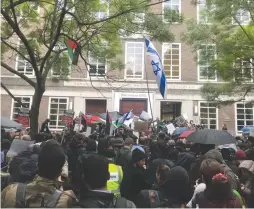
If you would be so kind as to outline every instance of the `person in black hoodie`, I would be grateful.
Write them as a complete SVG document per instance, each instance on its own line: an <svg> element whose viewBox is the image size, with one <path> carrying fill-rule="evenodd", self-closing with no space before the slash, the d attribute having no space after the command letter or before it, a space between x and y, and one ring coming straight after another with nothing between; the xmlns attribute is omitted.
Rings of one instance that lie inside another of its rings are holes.
<svg viewBox="0 0 254 209"><path fill-rule="evenodd" d="M166 181L162 184L159 186L159 190L158 192L154 190L145 190L141 191L138 197L137 207L140 208L166 208L164 207L171 208L184 208L184 207L187 202L191 197L191 192L189 185L189 178L188 174L185 169L179 166L173 168L167 172Z"/></svg>
<svg viewBox="0 0 254 209"><path fill-rule="evenodd" d="M132 153L132 165L129 166L125 171L121 185L121 190L120 188L121 196L126 198L132 201L135 203L137 202L137 196L141 190L147 189L151 188L152 185L148 183L146 175L145 164L145 159L146 157L145 153L138 149L134 149Z"/></svg>

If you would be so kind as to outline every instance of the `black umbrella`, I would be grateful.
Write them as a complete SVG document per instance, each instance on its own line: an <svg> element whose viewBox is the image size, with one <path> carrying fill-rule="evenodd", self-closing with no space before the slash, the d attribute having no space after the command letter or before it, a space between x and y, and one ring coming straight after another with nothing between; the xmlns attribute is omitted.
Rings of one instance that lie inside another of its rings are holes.
<svg viewBox="0 0 254 209"><path fill-rule="evenodd" d="M234 137L229 133L227 131L208 129L201 129L203 130L198 130L189 135L186 139L187 141L196 143L205 144L211 144L218 145L231 144L236 143L236 141Z"/></svg>
<svg viewBox="0 0 254 209"><path fill-rule="evenodd" d="M9 119L10 118L5 117L1 117L1 128L9 129L13 128L14 129L20 130L23 129L23 125Z"/></svg>

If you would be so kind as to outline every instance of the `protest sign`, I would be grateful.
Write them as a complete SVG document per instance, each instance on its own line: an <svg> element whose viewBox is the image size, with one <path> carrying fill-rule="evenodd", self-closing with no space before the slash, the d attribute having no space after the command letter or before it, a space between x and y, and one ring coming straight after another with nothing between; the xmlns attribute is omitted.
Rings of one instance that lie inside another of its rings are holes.
<svg viewBox="0 0 254 209"><path fill-rule="evenodd" d="M73 124L73 119L75 112L71 110L65 110L63 116L62 114L61 119L66 125L67 126L68 126L72 124Z"/></svg>
<svg viewBox="0 0 254 209"><path fill-rule="evenodd" d="M179 127L184 126L186 123L186 121L184 117L182 116L178 116L180 117L176 118L176 125Z"/></svg>
<svg viewBox="0 0 254 209"><path fill-rule="evenodd" d="M30 112L28 108L20 108L18 114L15 119L16 122L22 124L25 128L30 127L30 125L29 112Z"/></svg>
<svg viewBox="0 0 254 209"><path fill-rule="evenodd" d="M8 152L7 151L7 156L11 157L15 156L21 152L24 151L26 151L28 147L32 144L34 144L34 141L27 141L16 139L15 138L12 142L11 146Z"/></svg>
<svg viewBox="0 0 254 209"><path fill-rule="evenodd" d="M147 114L147 112L143 110L140 116L140 120L147 121L151 118L149 114L148 112Z"/></svg>
<svg viewBox="0 0 254 209"><path fill-rule="evenodd" d="M148 131L149 127L149 122L137 121L135 122L134 123L134 131L137 132L143 132Z"/></svg>
<svg viewBox="0 0 254 209"><path fill-rule="evenodd" d="M175 127L171 122L170 124L169 124L166 126L168 131L168 134L172 135L176 128Z"/></svg>
<svg viewBox="0 0 254 209"><path fill-rule="evenodd" d="M85 136L88 137L91 135L92 128L89 126L88 125L85 133Z"/></svg>

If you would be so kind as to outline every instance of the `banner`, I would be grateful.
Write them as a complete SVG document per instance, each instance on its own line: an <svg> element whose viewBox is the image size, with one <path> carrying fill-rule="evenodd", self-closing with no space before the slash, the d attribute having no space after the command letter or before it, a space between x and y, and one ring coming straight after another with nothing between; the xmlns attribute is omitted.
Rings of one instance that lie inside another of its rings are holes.
<svg viewBox="0 0 254 209"><path fill-rule="evenodd" d="M71 110L65 110L63 116L62 114L61 119L66 125L67 126L71 125L73 124L73 120L75 112Z"/></svg>
<svg viewBox="0 0 254 209"><path fill-rule="evenodd" d="M185 125L186 123L186 121L184 117L182 116L178 116L180 117L176 118L176 123L177 127L180 127Z"/></svg>
<svg viewBox="0 0 254 209"><path fill-rule="evenodd" d="M149 122L144 122L136 121L138 122L134 122L134 131L137 132L144 132L149 130Z"/></svg>
<svg viewBox="0 0 254 209"><path fill-rule="evenodd" d="M15 119L16 122L22 124L25 128L30 127L30 120L29 116L30 110L27 108L20 108L18 114Z"/></svg>

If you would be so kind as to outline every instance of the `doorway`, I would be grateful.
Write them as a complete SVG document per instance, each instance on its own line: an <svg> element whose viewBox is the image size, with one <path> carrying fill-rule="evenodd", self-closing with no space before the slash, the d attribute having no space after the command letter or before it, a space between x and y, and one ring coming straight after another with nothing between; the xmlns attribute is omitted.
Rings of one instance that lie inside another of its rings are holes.
<svg viewBox="0 0 254 209"><path fill-rule="evenodd" d="M181 116L181 104L183 103L179 102L162 101L161 102L161 120L174 120L178 117Z"/></svg>

